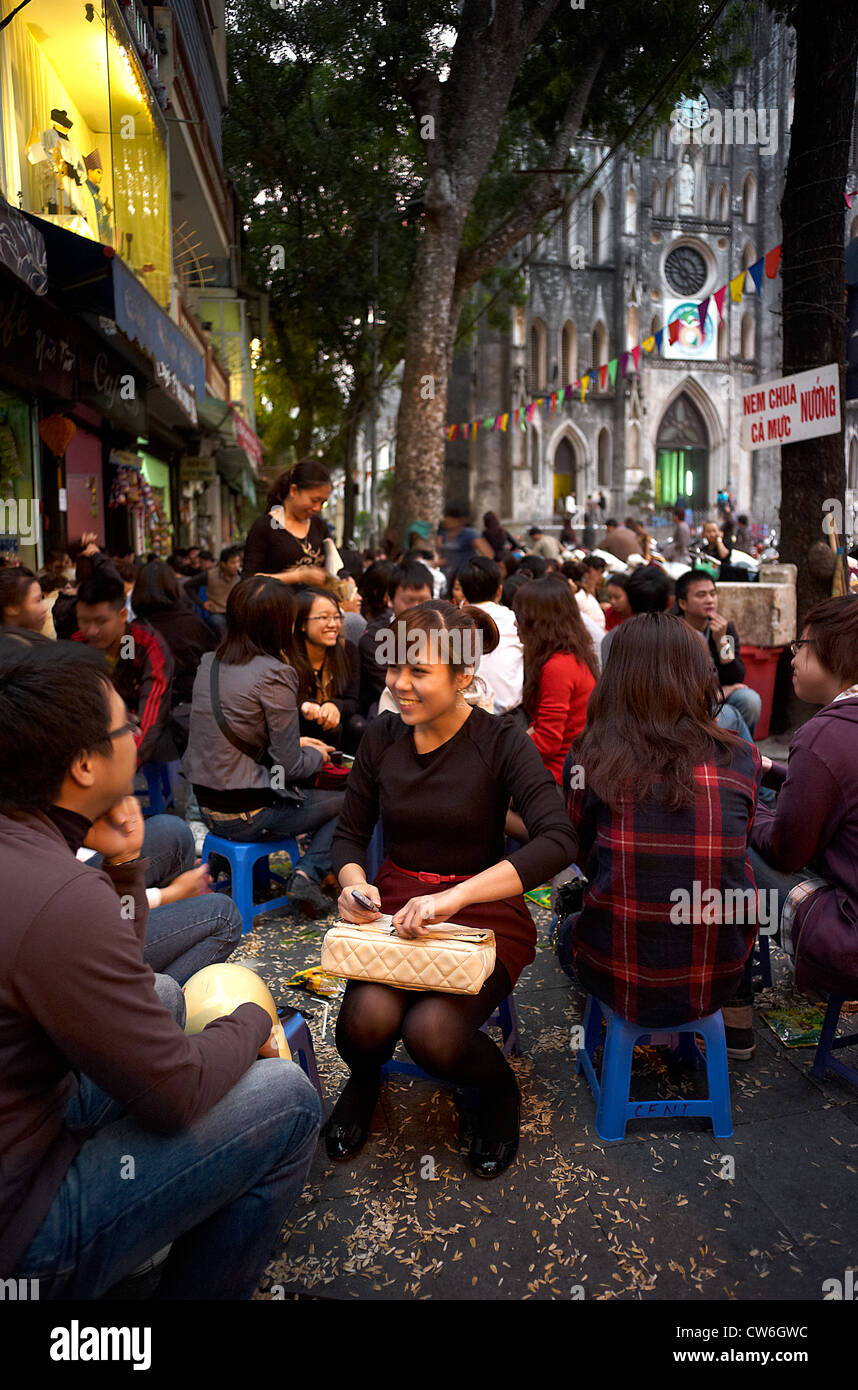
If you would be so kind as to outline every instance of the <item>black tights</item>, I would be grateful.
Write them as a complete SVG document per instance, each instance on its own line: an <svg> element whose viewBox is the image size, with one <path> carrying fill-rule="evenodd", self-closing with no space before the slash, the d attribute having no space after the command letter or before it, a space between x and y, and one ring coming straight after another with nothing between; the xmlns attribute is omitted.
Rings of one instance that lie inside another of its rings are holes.
<svg viewBox="0 0 858 1390"><path fill-rule="evenodd" d="M499 962L477 996L411 992L381 984L349 981L336 1026L336 1049L351 1069L353 1081L366 1097L378 1087L381 1066L391 1058L400 1036L414 1062L430 1075L475 1090L479 1095L481 1112L506 1112L518 1093L514 1075L502 1053L490 1037L478 1030L512 989L506 968Z"/></svg>

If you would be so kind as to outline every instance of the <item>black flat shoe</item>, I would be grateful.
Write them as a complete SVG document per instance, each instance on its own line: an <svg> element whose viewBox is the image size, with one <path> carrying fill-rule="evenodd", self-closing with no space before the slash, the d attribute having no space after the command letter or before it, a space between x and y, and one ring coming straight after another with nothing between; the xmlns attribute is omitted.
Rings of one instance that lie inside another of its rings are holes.
<svg viewBox="0 0 858 1390"><path fill-rule="evenodd" d="M345 1125L335 1125L329 1122L324 1132L326 1151L330 1159L337 1161L342 1161L350 1158L362 1149L368 1136L369 1130L357 1124Z"/></svg>
<svg viewBox="0 0 858 1390"><path fill-rule="evenodd" d="M322 891L320 885L301 871L296 871L288 882L287 891L291 906L298 909L306 916L314 919L328 915L332 905L330 900Z"/></svg>
<svg viewBox="0 0 858 1390"><path fill-rule="evenodd" d="M493 1179L507 1169L514 1161L519 1147L519 1137L517 1134L513 1140L490 1140L477 1137L472 1140L467 1159L468 1167L474 1175L484 1179Z"/></svg>

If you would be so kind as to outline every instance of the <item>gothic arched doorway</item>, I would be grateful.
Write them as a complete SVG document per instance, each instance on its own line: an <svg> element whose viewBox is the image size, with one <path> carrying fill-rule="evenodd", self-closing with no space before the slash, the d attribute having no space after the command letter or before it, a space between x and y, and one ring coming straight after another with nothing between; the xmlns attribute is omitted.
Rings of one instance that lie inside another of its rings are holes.
<svg viewBox="0 0 858 1390"><path fill-rule="evenodd" d="M676 397L663 416L656 438L655 505L667 506L682 505L697 510L706 510L711 502L709 484L709 436L703 416L687 392L683 391Z"/></svg>
<svg viewBox="0 0 858 1390"><path fill-rule="evenodd" d="M568 496L573 495L577 498L577 481L578 463L575 448L568 436L564 436L559 442L555 450L553 462L553 491L554 511L561 514L566 511Z"/></svg>

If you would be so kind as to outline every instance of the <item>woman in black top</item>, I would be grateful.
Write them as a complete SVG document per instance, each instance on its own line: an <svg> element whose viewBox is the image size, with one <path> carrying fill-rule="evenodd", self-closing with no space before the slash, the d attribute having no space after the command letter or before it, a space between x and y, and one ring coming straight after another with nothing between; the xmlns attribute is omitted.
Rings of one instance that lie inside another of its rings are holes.
<svg viewBox="0 0 858 1390"><path fill-rule="evenodd" d="M298 698L301 734L322 739L338 749L348 743L348 752L356 747L366 723L358 713L360 686L360 665L357 645L342 638L342 614L336 599L330 592L316 588L297 589L292 659L299 681Z"/></svg>
<svg viewBox="0 0 858 1390"><path fill-rule="evenodd" d="M380 1085L381 1069L402 1037L412 1058L433 1075L476 1090L480 1100L468 1163L477 1176L494 1177L512 1162L518 1146L518 1088L503 1054L480 1027L514 986L522 969L534 958L535 928L522 894L570 864L577 846L556 786L533 745L514 719L496 717L466 703L461 694L473 675L474 640L479 629L485 651L497 645L497 629L484 611L433 600L414 606L392 625L397 657L408 657L407 664L390 664L386 680L400 711L379 716L366 730L351 774L333 848L333 863L343 889L338 905L344 920L369 923L379 915L360 908L352 893L356 889L391 914L400 937L424 937L427 922L447 920L495 931L497 951L496 967L477 996L410 992L375 983L349 982L338 1019L336 1045L352 1073L330 1119L326 1140L329 1156L347 1159L364 1143ZM530 841L508 858L505 854L504 822L511 797L529 830ZM388 854L374 885L366 882L366 850L380 815Z"/></svg>
<svg viewBox="0 0 858 1390"><path fill-rule="evenodd" d="M317 460L305 459L277 479L268 495L268 512L253 523L244 548L243 579L259 573L289 584L323 584L325 578L326 542L329 538L327 525L319 514L328 501L332 487L328 470Z"/></svg>

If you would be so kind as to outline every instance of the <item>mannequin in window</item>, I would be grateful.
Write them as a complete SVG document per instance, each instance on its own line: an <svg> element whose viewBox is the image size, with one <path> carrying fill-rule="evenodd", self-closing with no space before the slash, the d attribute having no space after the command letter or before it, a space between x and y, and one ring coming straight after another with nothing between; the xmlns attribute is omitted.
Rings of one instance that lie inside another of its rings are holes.
<svg viewBox="0 0 858 1390"><path fill-rule="evenodd" d="M87 176L85 186L93 200L97 222L98 240L103 244L113 246L112 209L102 190L103 164L99 150L95 149L83 159Z"/></svg>
<svg viewBox="0 0 858 1390"><path fill-rule="evenodd" d="M30 163L38 168L40 187L38 199L39 210L49 215L86 214L80 190L86 178L86 171L79 150L69 134L74 124L65 110L53 109L51 113L51 127L39 135L34 126L27 148L27 156Z"/></svg>

